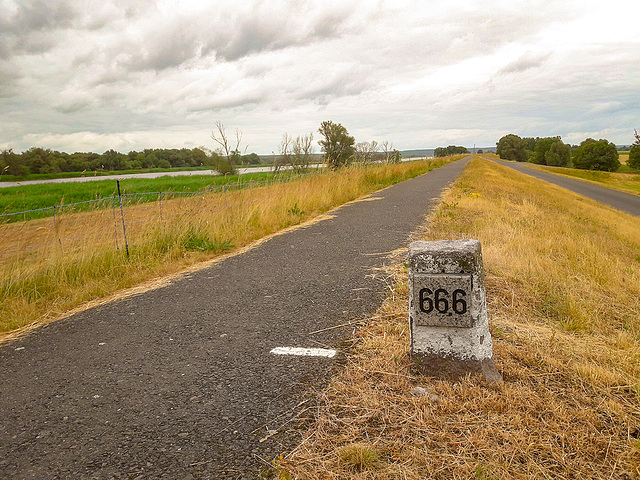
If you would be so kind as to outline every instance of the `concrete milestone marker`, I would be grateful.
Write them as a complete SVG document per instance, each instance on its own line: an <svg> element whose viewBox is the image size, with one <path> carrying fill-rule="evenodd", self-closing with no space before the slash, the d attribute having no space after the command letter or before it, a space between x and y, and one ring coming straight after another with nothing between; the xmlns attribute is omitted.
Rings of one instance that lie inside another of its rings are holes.
<svg viewBox="0 0 640 480"><path fill-rule="evenodd" d="M494 364L491 335L489 331L480 241L474 240L457 240L453 241L418 241L410 244L408 257L409 269L409 306L411 337L411 358L425 374L441 378L461 377L468 373L481 373L487 381L498 382L502 379Z"/></svg>

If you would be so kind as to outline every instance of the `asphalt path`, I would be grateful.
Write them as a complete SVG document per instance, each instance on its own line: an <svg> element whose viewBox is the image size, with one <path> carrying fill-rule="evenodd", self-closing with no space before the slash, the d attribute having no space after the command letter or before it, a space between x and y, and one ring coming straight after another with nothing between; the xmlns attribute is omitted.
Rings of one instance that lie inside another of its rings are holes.
<svg viewBox="0 0 640 480"><path fill-rule="evenodd" d="M514 162L509 162L492 159L487 159L514 169L518 171L561 187L617 209L631 214L635 216L640 216L640 196L604 187L587 182L542 171Z"/></svg>
<svg viewBox="0 0 640 480"><path fill-rule="evenodd" d="M340 349L351 330L333 327L372 315L381 304L387 287L379 270L390 251L406 246L442 193L468 163L469 157L397 185L337 209L329 218L274 237L252 249L182 277L167 286L109 303L47 325L0 347L0 479L223 479L260 478L271 460L289 451L299 440L298 419L308 416L313 404L313 389L322 388L342 358L279 356L269 352L275 347L323 347Z"/></svg>

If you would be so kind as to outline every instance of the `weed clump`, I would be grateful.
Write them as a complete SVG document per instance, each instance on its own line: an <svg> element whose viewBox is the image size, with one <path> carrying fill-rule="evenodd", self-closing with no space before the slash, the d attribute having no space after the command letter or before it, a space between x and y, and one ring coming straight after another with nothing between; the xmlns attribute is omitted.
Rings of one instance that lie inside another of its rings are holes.
<svg viewBox="0 0 640 480"><path fill-rule="evenodd" d="M181 246L187 251L196 251L218 253L230 250L234 248L233 243L229 240L210 239L208 233L192 226L187 231L181 239Z"/></svg>
<svg viewBox="0 0 640 480"><path fill-rule="evenodd" d="M337 448L337 454L341 462L345 464L348 468L360 471L374 468L380 456L374 446L364 443L354 443Z"/></svg>

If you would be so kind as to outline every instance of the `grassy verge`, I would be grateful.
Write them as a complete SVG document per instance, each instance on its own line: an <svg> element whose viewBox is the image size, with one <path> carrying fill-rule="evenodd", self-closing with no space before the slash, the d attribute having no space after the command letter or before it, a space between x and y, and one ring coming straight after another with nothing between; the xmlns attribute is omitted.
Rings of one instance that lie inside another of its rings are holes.
<svg viewBox="0 0 640 480"><path fill-rule="evenodd" d="M43 322L57 318L74 307L160 276L177 272L188 266L247 245L274 232L317 216L332 208L384 187L424 173L452 159L433 161L356 167L304 177L291 182L170 200L125 207L124 213L130 256L126 255L119 208L57 216L55 222L48 218L0 225L0 245L7 254L0 255L0 331L11 331L36 322Z"/></svg>
<svg viewBox="0 0 640 480"><path fill-rule="evenodd" d="M534 165L527 164L532 168L553 173L559 175L576 178L606 187L633 194L640 195L640 172L635 171L621 172L606 172L566 168Z"/></svg>
<svg viewBox="0 0 640 480"><path fill-rule="evenodd" d="M640 473L640 223L637 218L610 209L491 162L475 159L446 195L421 236L426 240L476 238L482 242L487 284L487 296L496 363L504 378L503 385L487 385L473 376L457 382L436 381L414 373L408 360L407 288L404 250L395 253L395 266L388 272L395 277L395 284L377 315L357 331L350 361L321 395L313 427L295 452L281 463L281 478L318 479L424 479L637 478ZM411 393L418 385L425 390Z"/></svg>

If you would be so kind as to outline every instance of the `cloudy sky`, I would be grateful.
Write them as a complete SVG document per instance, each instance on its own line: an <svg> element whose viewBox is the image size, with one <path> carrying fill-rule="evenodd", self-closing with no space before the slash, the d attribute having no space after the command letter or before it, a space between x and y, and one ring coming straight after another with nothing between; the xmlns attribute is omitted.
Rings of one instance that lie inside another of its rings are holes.
<svg viewBox="0 0 640 480"><path fill-rule="evenodd" d="M139 150L145 148L215 147L209 136L217 120L231 129L240 128L249 151L265 154L276 150L284 132L294 136L315 131L323 119L342 123L357 140L391 141L399 149L438 147L450 144L491 146L507 132L528 136L561 135L566 142L578 143L587 137L606 138L621 145L633 142L633 128L640 129L640 2L636 0L426 0L422 1L292 0L179 0L0 0L0 149L11 148L19 152L35 145L65 151Z"/></svg>

